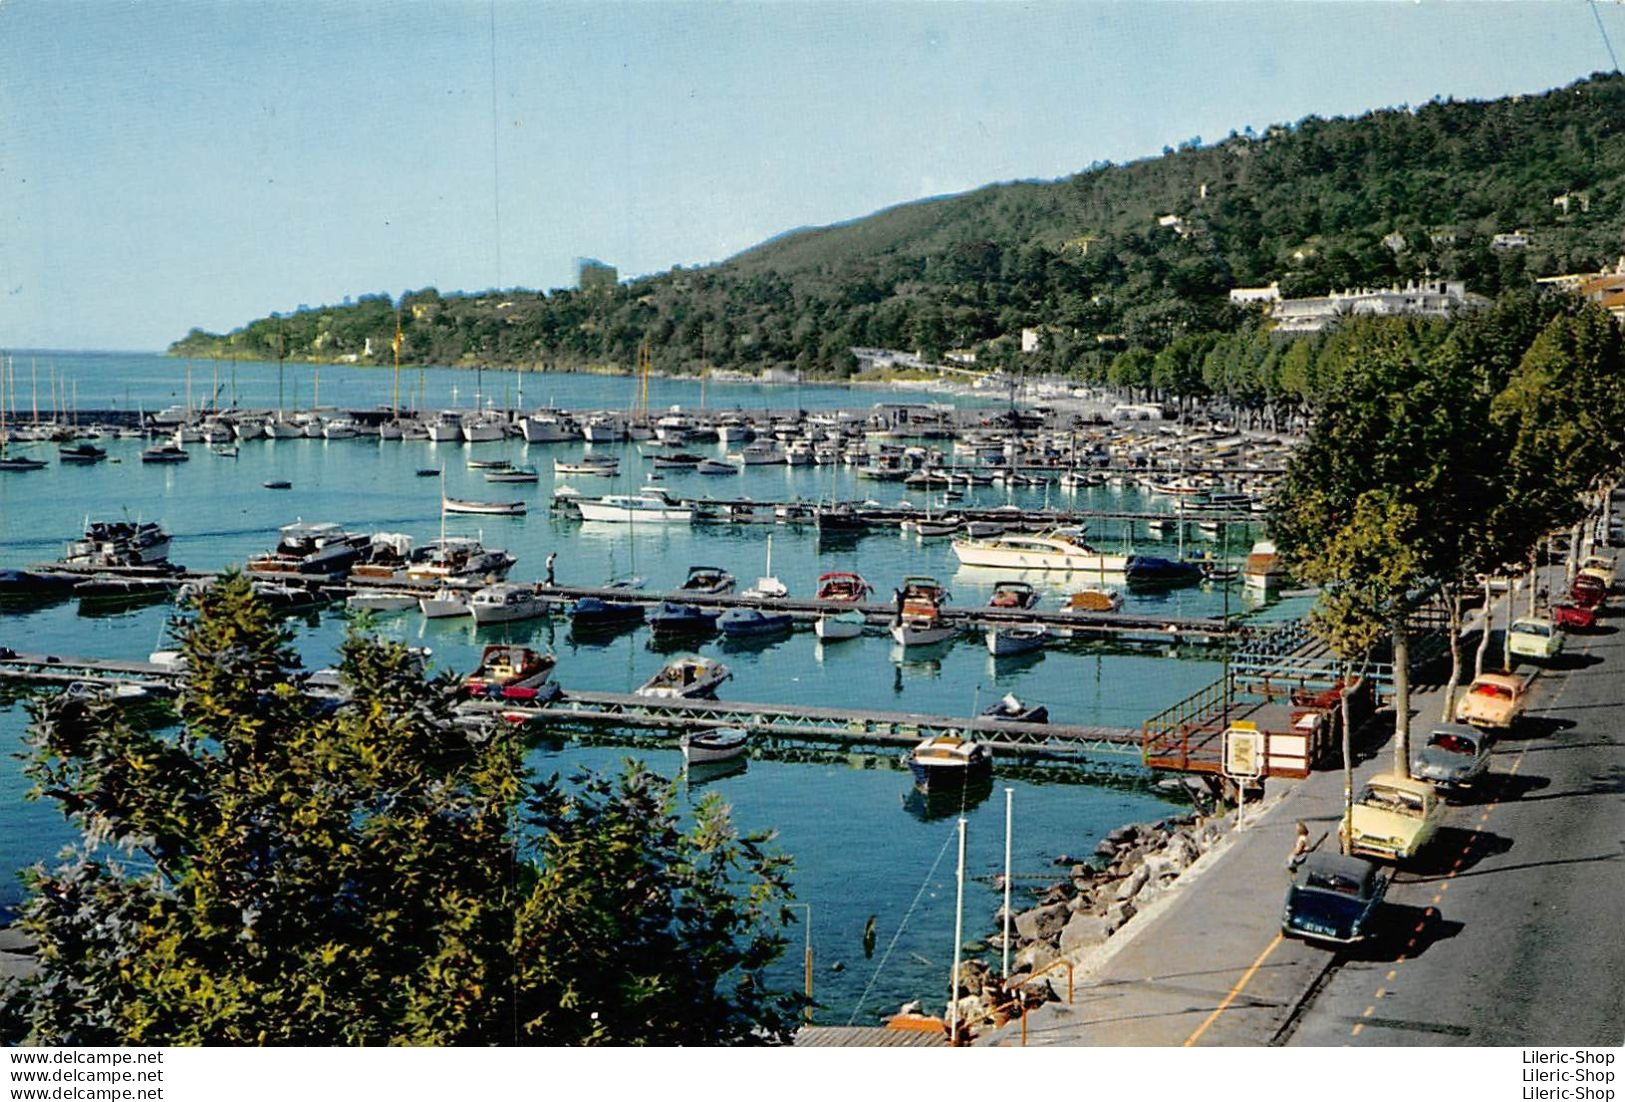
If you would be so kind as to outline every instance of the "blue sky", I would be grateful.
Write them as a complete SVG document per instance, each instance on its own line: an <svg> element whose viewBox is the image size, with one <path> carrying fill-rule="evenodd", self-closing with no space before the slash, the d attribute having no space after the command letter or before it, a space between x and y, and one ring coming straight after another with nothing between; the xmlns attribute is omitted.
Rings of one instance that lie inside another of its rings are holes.
<svg viewBox="0 0 1625 1102"><path fill-rule="evenodd" d="M718 260L786 229L853 218L885 206L1002 180L1066 176L1097 160L1133 160L1197 135L1212 141L1240 128L1443 97L1480 98L1547 89L1613 66L1597 22L1625 49L1625 6L1550 2L1065 2L613 2L225 0L5 0L0 18L0 347L159 349L194 325L222 331L272 311L433 285L445 291L570 285L576 256L600 257L628 276Z"/></svg>

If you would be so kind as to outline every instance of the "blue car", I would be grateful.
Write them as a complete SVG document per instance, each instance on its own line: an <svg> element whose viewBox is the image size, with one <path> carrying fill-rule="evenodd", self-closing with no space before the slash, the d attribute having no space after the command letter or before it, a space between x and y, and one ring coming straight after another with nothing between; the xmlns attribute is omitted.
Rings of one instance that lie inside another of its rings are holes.
<svg viewBox="0 0 1625 1102"><path fill-rule="evenodd" d="M1371 936L1389 880L1378 865L1361 858L1332 854L1310 853L1298 868L1287 894L1282 922L1282 934L1304 940L1340 945L1352 944Z"/></svg>

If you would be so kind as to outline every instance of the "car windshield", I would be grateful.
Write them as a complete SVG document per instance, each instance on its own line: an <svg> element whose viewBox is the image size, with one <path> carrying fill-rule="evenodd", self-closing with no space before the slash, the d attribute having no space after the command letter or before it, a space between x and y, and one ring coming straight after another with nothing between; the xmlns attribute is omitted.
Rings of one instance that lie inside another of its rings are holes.
<svg viewBox="0 0 1625 1102"><path fill-rule="evenodd" d="M1325 870L1312 869L1308 872L1303 887L1335 893L1342 895L1357 897L1360 893L1360 881L1353 877Z"/></svg>
<svg viewBox="0 0 1625 1102"><path fill-rule="evenodd" d="M1459 734L1446 732L1442 732L1433 734L1428 743L1428 748L1451 754L1472 755L1476 752L1476 746L1471 739Z"/></svg>
<svg viewBox="0 0 1625 1102"><path fill-rule="evenodd" d="M1515 633L1523 634L1545 638L1550 636L1551 632L1550 626L1543 623L1531 621L1520 621L1515 624L1513 629Z"/></svg>
<svg viewBox="0 0 1625 1102"><path fill-rule="evenodd" d="M1509 699L1513 696L1509 687L1496 683L1483 682L1473 686L1471 690L1472 694L1487 697Z"/></svg>

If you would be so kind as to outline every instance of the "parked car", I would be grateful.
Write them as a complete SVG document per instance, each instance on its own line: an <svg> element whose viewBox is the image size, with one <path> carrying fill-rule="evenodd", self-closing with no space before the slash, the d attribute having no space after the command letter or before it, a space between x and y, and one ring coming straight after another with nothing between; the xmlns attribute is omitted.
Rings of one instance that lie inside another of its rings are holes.
<svg viewBox="0 0 1625 1102"><path fill-rule="evenodd" d="M1467 724L1439 724L1424 738L1412 742L1411 773L1415 779L1427 781L1443 792L1451 792L1471 788L1488 773L1492 739L1486 734Z"/></svg>
<svg viewBox="0 0 1625 1102"><path fill-rule="evenodd" d="M1543 661L1558 657L1564 645L1564 635L1551 619L1543 617L1525 617L1514 620L1509 631L1507 644L1509 653L1514 656Z"/></svg>
<svg viewBox="0 0 1625 1102"><path fill-rule="evenodd" d="M1326 853L1310 853L1298 869L1286 896L1281 929L1285 936L1341 945L1353 943L1371 936L1379 909L1390 880L1376 864L1362 858Z"/></svg>
<svg viewBox="0 0 1625 1102"><path fill-rule="evenodd" d="M1599 575L1581 572L1577 575L1571 586L1571 596L1574 602L1583 607L1595 609L1603 604L1608 594L1608 586Z"/></svg>
<svg viewBox="0 0 1625 1102"><path fill-rule="evenodd" d="M1596 625L1596 608L1567 603L1552 605L1551 616L1554 624L1560 627L1577 630L1589 630Z"/></svg>
<svg viewBox="0 0 1625 1102"><path fill-rule="evenodd" d="M1370 778L1363 787L1354 805L1349 823L1339 828L1340 840L1347 832L1347 850L1350 855L1401 861L1414 857L1435 835L1444 813L1444 803L1430 783L1392 774L1382 774Z"/></svg>
<svg viewBox="0 0 1625 1102"><path fill-rule="evenodd" d="M1522 679L1507 673L1487 673L1476 678L1458 700L1455 711L1455 721L1483 729L1509 730L1525 708L1527 687Z"/></svg>
<svg viewBox="0 0 1625 1102"><path fill-rule="evenodd" d="M1616 569L1615 560L1609 556L1593 554L1586 557L1581 563L1579 569L1579 574L1595 576L1604 583L1605 589L1611 590L1616 580Z"/></svg>

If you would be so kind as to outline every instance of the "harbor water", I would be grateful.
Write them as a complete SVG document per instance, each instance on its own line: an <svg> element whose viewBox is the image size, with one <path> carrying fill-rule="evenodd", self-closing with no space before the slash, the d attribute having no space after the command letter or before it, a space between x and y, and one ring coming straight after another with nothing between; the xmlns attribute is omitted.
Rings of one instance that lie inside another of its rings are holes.
<svg viewBox="0 0 1625 1102"><path fill-rule="evenodd" d="M174 536L170 559L196 570L221 570L273 546L281 524L332 520L353 531L406 533L419 543L445 534L474 535L519 557L512 580L537 579L552 551L559 584L592 586L619 575L642 575L651 591L675 588L693 565L721 566L747 587L768 567L797 596L811 596L819 573L844 569L864 574L884 601L905 575L934 575L962 606L984 603L1002 573L959 568L949 543L887 529L838 543L821 542L812 527L777 524L615 524L568 519L547 508L554 490L565 483L586 494L634 491L655 473L637 445L386 442L365 438L245 441L234 459L193 444L190 463L140 464L141 440L103 439L109 461L0 476L0 567L54 560L89 520L157 520ZM894 753L826 748L751 758L742 769L686 781L687 799L716 791L731 807L742 830L776 830L778 848L794 857L797 900L810 906L818 1021L868 1023L913 997L938 1010L946 996L953 929L955 808L925 804ZM861 638L822 646L806 629L767 643L702 642L696 649L724 661L734 674L719 692L725 699L970 715L1005 693L1048 706L1052 721L1128 727L1219 678L1222 659L1211 649L1075 641L1011 659L992 659L978 634L906 652L873 628ZM1179 813L1130 761L1115 768L1010 768L1001 760L993 793L965 810L969 821L967 936L989 935L999 898L991 878L1003 865L1004 788L1013 789L1017 884L1039 887L1059 854L1086 855L1113 826ZM468 670L485 643L511 641L554 650L557 678L566 689L629 692L655 673L673 652L653 646L647 628L596 640L575 638L563 617L475 628L468 619L427 621L414 611L376 617L379 632L432 650L435 667ZM165 643L173 605L100 610L70 602L0 609L0 646L68 655L139 660ZM666 470L656 484L675 495L759 500L871 499L941 512L941 494L857 480L849 467L759 466L721 478ZM19 759L27 717L22 702L7 697L0 712L0 911L22 898L15 870L52 856L74 836L51 802L28 802ZM185 402L185 364L158 355L52 355L51 367L76 380L81 408L159 408ZM889 394L841 387L767 387L650 380L650 407L864 409ZM667 735L648 733L623 738L537 742L526 759L538 775L611 768L630 754L670 777L682 773L682 758ZM964 504L1169 511L1169 500L1132 491L984 488L969 490ZM525 405L627 409L636 380L550 374L525 377ZM1235 583L1127 593L1125 611L1175 618L1208 617L1245 608ZM366 408L391 401L393 378L388 370L323 367L321 404ZM341 605L291 622L306 666L329 665L349 623ZM437 369L422 374L428 407L472 403L475 373ZM1090 531L1096 545L1173 555L1176 541L1106 521ZM240 405L276 408L277 365L235 366ZM441 517L441 488L449 497L528 501L521 517ZM588 450L621 456L620 477L553 476L553 460L577 458ZM489 485L468 459L504 458L539 469L538 485ZM289 375L300 374L303 406L314 398L314 368L283 368L283 397L293 407ZM1028 574L1050 609L1057 608L1068 579ZM192 370L194 397L201 406L214 385L214 366ZM782 971L785 985L800 985L800 928ZM488 372L481 383L500 404L517 377ZM29 409L28 372L14 359L20 410ZM1252 534L1237 525L1228 554L1244 553ZM865 957L863 931L875 917L874 956ZM54 461L54 444L27 447ZM713 443L689 449L721 455Z"/></svg>

